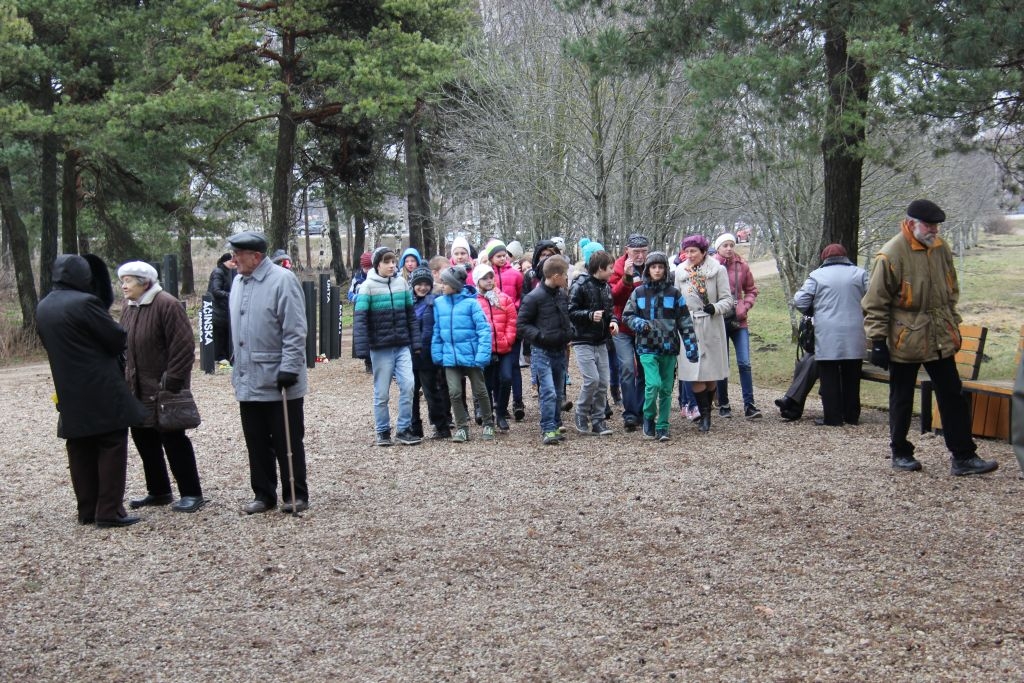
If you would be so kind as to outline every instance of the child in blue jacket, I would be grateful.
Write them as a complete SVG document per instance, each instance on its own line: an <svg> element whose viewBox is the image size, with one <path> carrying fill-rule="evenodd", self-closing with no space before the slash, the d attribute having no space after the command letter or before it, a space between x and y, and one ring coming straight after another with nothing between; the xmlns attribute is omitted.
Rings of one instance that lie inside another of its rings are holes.
<svg viewBox="0 0 1024 683"><path fill-rule="evenodd" d="M482 369L491 362L492 336L491 328L476 298L475 288L466 285L467 273L463 267L449 267L441 274L443 295L434 300L435 323L431 344L432 358L435 364L444 367L451 406L455 415L456 430L452 436L453 442L466 442L469 438L468 426L469 418L462 395L464 378L468 378L483 418L483 440L494 440L494 421L492 408Z"/></svg>

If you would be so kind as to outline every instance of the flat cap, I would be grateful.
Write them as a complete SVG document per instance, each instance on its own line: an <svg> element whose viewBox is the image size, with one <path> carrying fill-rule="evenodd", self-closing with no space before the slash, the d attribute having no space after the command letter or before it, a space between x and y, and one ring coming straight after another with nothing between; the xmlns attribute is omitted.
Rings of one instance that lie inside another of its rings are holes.
<svg viewBox="0 0 1024 683"><path fill-rule="evenodd" d="M935 203L925 199L919 199L912 201L907 210L907 215L912 218L928 223L936 224L946 221L946 215L942 209Z"/></svg>
<svg viewBox="0 0 1024 683"><path fill-rule="evenodd" d="M267 249L267 242L264 236L260 233L249 231L244 231L234 234L228 238L228 242L233 248L245 250L256 251L262 253L266 253Z"/></svg>

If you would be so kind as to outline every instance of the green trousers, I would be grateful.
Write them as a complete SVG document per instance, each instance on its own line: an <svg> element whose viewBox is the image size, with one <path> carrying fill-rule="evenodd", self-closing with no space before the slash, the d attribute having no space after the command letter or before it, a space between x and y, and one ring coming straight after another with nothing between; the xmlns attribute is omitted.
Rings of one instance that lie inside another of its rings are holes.
<svg viewBox="0 0 1024 683"><path fill-rule="evenodd" d="M655 419L655 429L660 430L668 430L677 359L675 355L665 356L650 354L641 354L639 358L644 371L645 387L643 409L643 414L645 418Z"/></svg>

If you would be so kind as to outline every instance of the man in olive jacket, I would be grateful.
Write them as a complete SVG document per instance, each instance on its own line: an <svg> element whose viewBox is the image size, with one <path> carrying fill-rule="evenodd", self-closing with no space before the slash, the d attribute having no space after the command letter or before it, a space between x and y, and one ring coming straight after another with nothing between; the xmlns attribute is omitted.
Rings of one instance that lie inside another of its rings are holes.
<svg viewBox="0 0 1024 683"><path fill-rule="evenodd" d="M937 233L946 216L942 209L929 200L919 199L910 204L900 232L886 243L876 257L867 292L862 300L866 336L872 342L871 363L890 371L890 394L889 409L892 468L916 472L922 465L914 456L914 446L907 440L918 371L922 363L932 381L942 421L946 445L952 456L951 471L953 475L981 474L997 469L999 463L978 458L972 434L969 413L954 358L961 342L959 331L961 317L956 309L959 295L957 276L950 249Z"/></svg>
<svg viewBox="0 0 1024 683"><path fill-rule="evenodd" d="M120 359L125 349L126 331L108 314L114 295L109 273L99 257L65 254L57 257L53 266L54 289L39 303L36 313L37 330L47 353L57 397L58 436L65 439L71 478L77 501L78 523L109 527L126 526L139 521L138 517L127 515L123 503L126 481L128 427L141 421L145 415L144 407L131 395L125 382Z"/></svg>
<svg viewBox="0 0 1024 683"><path fill-rule="evenodd" d="M294 471L295 511L301 512L308 507L304 445L303 398L307 391L307 373L305 359L305 340L307 329L304 298L297 278L292 272L274 264L266 257L267 243L263 236L253 232L242 232L228 238L239 273L231 287L229 303L234 359L232 381L239 405L243 431L249 455L251 485L255 495L254 500L243 507L246 514L263 513L277 505L277 472L279 468L284 512L293 512L281 390L286 392L288 423Z"/></svg>

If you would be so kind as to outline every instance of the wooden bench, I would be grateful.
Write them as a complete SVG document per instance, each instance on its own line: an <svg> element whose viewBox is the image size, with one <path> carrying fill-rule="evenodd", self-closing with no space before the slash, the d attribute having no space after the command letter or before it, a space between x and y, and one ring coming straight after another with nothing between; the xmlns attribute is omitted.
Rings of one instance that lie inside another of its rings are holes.
<svg viewBox="0 0 1024 683"><path fill-rule="evenodd" d="M963 392L968 400L968 406L971 415L972 435L1010 440L1011 435L1011 406L1014 380L979 380L975 378L963 380ZM1016 352L1014 368L1018 366L1024 353L1024 326L1022 326ZM927 408L932 415L936 431L941 430L941 421L937 407L931 408L931 392L929 392ZM925 400L924 393L921 401Z"/></svg>
<svg viewBox="0 0 1024 683"><path fill-rule="evenodd" d="M960 349L954 356L960 378L966 382L977 380L982 360L988 330L985 326L961 324L959 328L962 340ZM932 404L933 388L929 377L922 367L917 377L915 387L921 389L921 433L932 432L933 415ZM867 362L863 363L861 375L862 380L888 384L890 380L889 372Z"/></svg>

